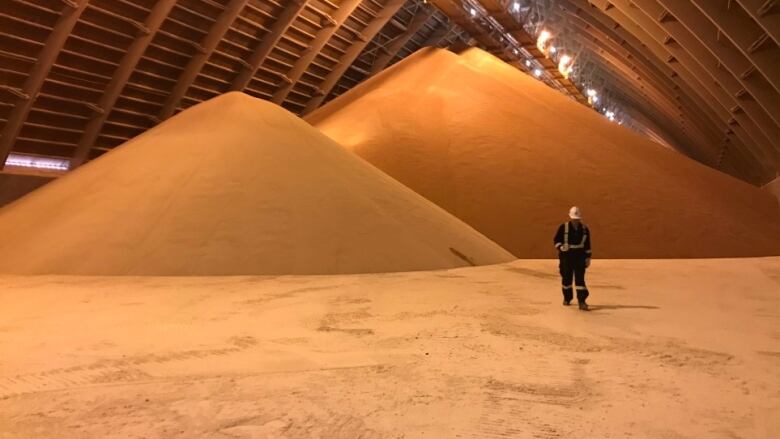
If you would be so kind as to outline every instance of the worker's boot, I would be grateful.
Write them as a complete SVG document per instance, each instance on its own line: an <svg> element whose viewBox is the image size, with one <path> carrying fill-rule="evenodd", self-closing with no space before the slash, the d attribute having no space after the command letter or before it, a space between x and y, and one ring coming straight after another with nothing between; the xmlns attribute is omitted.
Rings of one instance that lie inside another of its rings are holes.
<svg viewBox="0 0 780 439"><path fill-rule="evenodd" d="M588 311L589 309L589 308L586 302L583 300L584 301L579 301L579 309L584 311Z"/></svg>
<svg viewBox="0 0 780 439"><path fill-rule="evenodd" d="M571 302L571 300L568 300L564 299L563 301L563 305L565 306L569 306Z"/></svg>

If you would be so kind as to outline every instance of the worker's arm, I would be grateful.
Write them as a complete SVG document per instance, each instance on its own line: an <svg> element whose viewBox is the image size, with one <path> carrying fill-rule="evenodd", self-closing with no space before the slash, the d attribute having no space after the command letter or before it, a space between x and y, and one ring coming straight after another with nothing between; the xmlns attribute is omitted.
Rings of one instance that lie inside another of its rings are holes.
<svg viewBox="0 0 780 439"><path fill-rule="evenodd" d="M560 251L560 247L563 245L564 241L564 225L560 225L558 229L554 238L554 245L556 249Z"/></svg>

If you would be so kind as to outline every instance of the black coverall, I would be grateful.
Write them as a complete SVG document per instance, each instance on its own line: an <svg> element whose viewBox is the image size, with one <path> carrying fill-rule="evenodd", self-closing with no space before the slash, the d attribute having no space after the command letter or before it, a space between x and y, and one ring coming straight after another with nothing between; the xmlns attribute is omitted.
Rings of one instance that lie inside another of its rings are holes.
<svg viewBox="0 0 780 439"><path fill-rule="evenodd" d="M571 221L561 225L558 229L553 242L559 253L559 267L562 280L562 289L564 300L569 301L573 300L573 293L572 278L574 278L578 301L583 303L589 294L585 282L586 260L591 258L591 239L589 229L581 222L579 227L575 227Z"/></svg>

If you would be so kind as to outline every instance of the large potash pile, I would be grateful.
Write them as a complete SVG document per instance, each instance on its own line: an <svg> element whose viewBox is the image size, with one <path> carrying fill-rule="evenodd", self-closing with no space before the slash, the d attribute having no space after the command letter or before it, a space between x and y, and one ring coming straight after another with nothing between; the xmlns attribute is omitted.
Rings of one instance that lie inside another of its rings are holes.
<svg viewBox="0 0 780 439"><path fill-rule="evenodd" d="M571 205L581 206L593 236L596 257L647 258L758 256L780 254L780 208L771 194L703 165L612 122L484 52L473 49L460 56L443 50L425 49L353 89L309 116L307 120L337 142L466 222L520 258L552 257L552 235Z"/></svg>
<svg viewBox="0 0 780 439"><path fill-rule="evenodd" d="M100 158L0 210L0 256L2 273L23 274L131 275L229 275L358 273L421 270L506 262L513 257L486 237L352 154L297 117L275 105L238 93L229 93L185 111Z"/></svg>

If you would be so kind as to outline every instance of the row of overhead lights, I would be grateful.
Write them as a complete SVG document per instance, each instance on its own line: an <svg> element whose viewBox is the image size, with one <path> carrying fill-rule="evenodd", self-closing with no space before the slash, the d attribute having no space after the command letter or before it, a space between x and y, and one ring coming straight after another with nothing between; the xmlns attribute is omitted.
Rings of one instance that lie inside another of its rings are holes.
<svg viewBox="0 0 780 439"><path fill-rule="evenodd" d="M517 0L512 3L511 10L516 13L521 11L521 5ZM473 6L469 6L469 13L472 18L475 18L479 15L479 11ZM543 70L536 68L532 71L535 77L539 78L543 75ZM525 60L525 66L530 69L532 65L532 60ZM519 50L515 46L512 50L515 55L519 55Z"/></svg>
<svg viewBox="0 0 780 439"><path fill-rule="evenodd" d="M590 104L595 107L599 100L598 92L592 88L587 88L586 93ZM616 114L613 110L609 110L605 107L601 107L601 114L602 112L609 121L615 122L616 118ZM618 124L622 125L622 121L618 121Z"/></svg>
<svg viewBox="0 0 780 439"><path fill-rule="evenodd" d="M559 71L567 80L572 72L575 60L573 56L561 52L552 42L554 35L548 30L542 28L537 37L537 48L548 58L557 58ZM588 99L588 103L595 108L599 100L598 92L592 88L587 88L586 93ZM615 122L616 114L614 111L608 110L604 107L601 112L611 121ZM537 67L532 70L533 77L541 78L544 72L541 68ZM518 1L514 1L511 6L511 10L516 13L520 12L521 6ZM475 18L479 13L475 7L471 6L469 12L472 18ZM530 70L534 62L530 59L526 59L524 63L526 68ZM512 52L518 56L519 50L515 47ZM617 122L622 125L622 121Z"/></svg>
<svg viewBox="0 0 780 439"><path fill-rule="evenodd" d="M28 168L52 171L67 171L70 166L70 161L66 159L61 159L46 157L42 157L31 155L14 153L10 153L5 162L5 166L23 168Z"/></svg>
<svg viewBox="0 0 780 439"><path fill-rule="evenodd" d="M553 56L560 51L551 43L553 36L548 30L542 30L539 34L537 41L537 48L548 57ZM567 54L561 54L558 58L559 63L558 68L562 75L567 79L573 68L573 60L571 56ZM599 100L598 92L592 88L586 88L586 94L588 98L588 103L595 108ZM616 119L616 112L608 110L604 107L601 112L613 123ZM541 75L541 71L537 68L533 74L538 77ZM618 124L622 125L622 121L618 121ZM531 62L527 62L527 67Z"/></svg>
<svg viewBox="0 0 780 439"><path fill-rule="evenodd" d="M557 57L558 63L558 70L567 80L573 69L574 61L573 57L565 53L562 53L552 44L553 34L547 30L542 30L537 37L537 47L547 58Z"/></svg>
<svg viewBox="0 0 780 439"><path fill-rule="evenodd" d="M521 10L521 6L519 2L515 1L512 5L512 11L517 13ZM470 7L470 14L472 17L476 17L477 13L478 13L475 7Z"/></svg>

